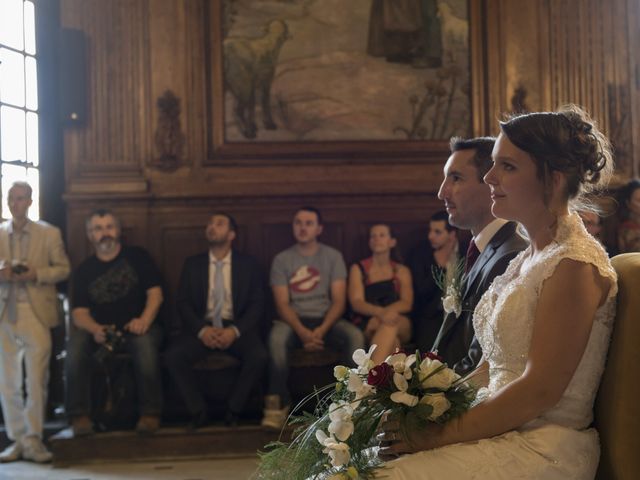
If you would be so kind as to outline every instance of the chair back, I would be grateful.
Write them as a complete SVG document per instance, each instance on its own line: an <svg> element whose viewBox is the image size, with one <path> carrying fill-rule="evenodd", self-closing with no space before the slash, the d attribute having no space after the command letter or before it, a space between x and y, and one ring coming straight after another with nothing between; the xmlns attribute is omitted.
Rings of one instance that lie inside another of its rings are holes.
<svg viewBox="0 0 640 480"><path fill-rule="evenodd" d="M611 260L618 276L618 287L617 310L607 362L595 405L595 424L600 435L602 451L597 478L601 480L630 480L640 478L640 349L638 345L640 338L640 252L617 255Z"/></svg>

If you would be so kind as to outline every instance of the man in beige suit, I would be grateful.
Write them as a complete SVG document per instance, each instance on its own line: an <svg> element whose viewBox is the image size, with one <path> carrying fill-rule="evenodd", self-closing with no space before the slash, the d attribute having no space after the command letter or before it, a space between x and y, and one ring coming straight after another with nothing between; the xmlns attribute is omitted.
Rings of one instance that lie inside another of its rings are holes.
<svg viewBox="0 0 640 480"><path fill-rule="evenodd" d="M44 222L35 222L27 219L27 212L32 203L32 190L29 184L15 181L8 192L8 203L13 219L0 224L0 397L8 437L13 442L0 455L0 462L16 461L22 458L40 463L50 461L52 456L42 443L43 423L46 403L51 343L50 329L59 323L55 284L67 278L70 268L59 230ZM23 398L23 379L22 362L24 358L27 398Z"/></svg>

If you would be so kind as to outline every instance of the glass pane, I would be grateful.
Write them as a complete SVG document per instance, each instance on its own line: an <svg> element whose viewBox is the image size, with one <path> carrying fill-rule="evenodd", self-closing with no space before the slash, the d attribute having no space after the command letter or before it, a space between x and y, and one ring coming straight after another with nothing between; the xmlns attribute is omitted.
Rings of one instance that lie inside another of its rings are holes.
<svg viewBox="0 0 640 480"><path fill-rule="evenodd" d="M20 50L23 49L23 0L0 0L0 43Z"/></svg>
<svg viewBox="0 0 640 480"><path fill-rule="evenodd" d="M32 188L32 198L33 202L28 215L30 219L35 220L40 220L40 206L39 201L40 197L39 188L39 170L35 168L27 168L27 176L26 180Z"/></svg>
<svg viewBox="0 0 640 480"><path fill-rule="evenodd" d="M33 2L27 0L24 4L24 30L25 52L34 55L36 54L35 23L34 8Z"/></svg>
<svg viewBox="0 0 640 480"><path fill-rule="evenodd" d="M0 114L1 136L0 140L1 144L1 157L3 161L26 160L26 152L25 111L3 105L0 109Z"/></svg>
<svg viewBox="0 0 640 480"><path fill-rule="evenodd" d="M38 130L38 114L31 112L27 112L26 117L26 125L27 129L26 140L26 144L27 152L26 161L30 163L34 166L38 166L39 160Z"/></svg>
<svg viewBox="0 0 640 480"><path fill-rule="evenodd" d="M38 106L37 85L37 69L36 58L28 56L25 59L26 86L25 84L26 92L26 108L33 110L37 110Z"/></svg>
<svg viewBox="0 0 640 480"><path fill-rule="evenodd" d="M0 48L0 100L5 103L9 103L23 108L25 104L25 90L24 55L5 48Z"/></svg>

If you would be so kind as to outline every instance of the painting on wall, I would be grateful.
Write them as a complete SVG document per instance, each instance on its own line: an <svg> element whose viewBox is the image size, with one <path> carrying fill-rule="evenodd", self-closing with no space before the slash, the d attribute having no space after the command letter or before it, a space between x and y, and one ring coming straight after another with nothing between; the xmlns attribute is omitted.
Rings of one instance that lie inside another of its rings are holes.
<svg viewBox="0 0 640 480"><path fill-rule="evenodd" d="M214 156L228 152L298 154L302 148L312 156L330 156L332 152L349 153L398 152L401 144L404 152L423 153L427 144L444 144L454 135L469 136L471 129L469 36L469 16L467 0L216 0L209 3L207 18L212 61L209 90L210 143Z"/></svg>

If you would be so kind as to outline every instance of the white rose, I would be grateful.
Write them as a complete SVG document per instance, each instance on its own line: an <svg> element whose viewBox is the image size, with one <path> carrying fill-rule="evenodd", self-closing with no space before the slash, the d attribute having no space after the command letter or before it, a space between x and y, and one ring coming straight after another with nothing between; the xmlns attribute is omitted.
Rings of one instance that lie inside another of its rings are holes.
<svg viewBox="0 0 640 480"><path fill-rule="evenodd" d="M436 388L440 390L447 390L451 385L454 382L460 378L452 369L445 367L443 369L443 363L436 359L425 358L421 363L419 369L419 378L423 388Z"/></svg>
<svg viewBox="0 0 640 480"><path fill-rule="evenodd" d="M433 410L428 419L434 421L443 414L450 408L451 404L443 393L437 393L435 394L426 394L418 403L423 404L429 405L433 407Z"/></svg>
<svg viewBox="0 0 640 480"><path fill-rule="evenodd" d="M418 375L421 382L425 380L426 377L430 375L444 364L436 359L428 358L430 357L425 357L421 362L418 369Z"/></svg>

